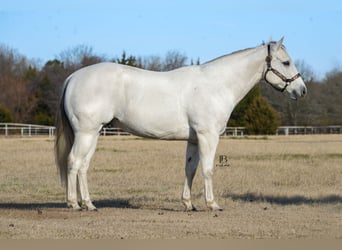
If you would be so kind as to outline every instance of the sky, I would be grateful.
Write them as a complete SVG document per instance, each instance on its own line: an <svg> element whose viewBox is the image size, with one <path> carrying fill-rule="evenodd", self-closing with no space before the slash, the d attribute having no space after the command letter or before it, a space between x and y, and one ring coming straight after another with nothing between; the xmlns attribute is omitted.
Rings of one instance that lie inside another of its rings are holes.
<svg viewBox="0 0 342 250"><path fill-rule="evenodd" d="M255 1L251 0L133 0L92 0L60 0L56 1L36 0L0 0L0 45L5 45L16 50L30 59L34 59L42 63L55 58L63 51L79 45L86 45L92 47L95 54L112 58L120 56L124 49L129 55L140 56L164 56L169 50L176 50L190 58L204 62L234 51L260 45L263 41L268 42L271 36L275 41L285 36L284 44L293 60L302 60L312 68L318 78L322 78L328 72L335 69L342 69L342 1L338 0L310 1L288 0L284 1L266 0Z"/></svg>

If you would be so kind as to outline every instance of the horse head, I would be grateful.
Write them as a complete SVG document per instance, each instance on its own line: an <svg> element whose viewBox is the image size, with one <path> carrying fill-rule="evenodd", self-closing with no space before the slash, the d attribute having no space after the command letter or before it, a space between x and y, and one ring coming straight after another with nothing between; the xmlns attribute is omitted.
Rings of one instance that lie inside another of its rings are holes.
<svg viewBox="0 0 342 250"><path fill-rule="evenodd" d="M265 61L265 66L264 75L263 79L273 87L278 90L282 92L287 91L292 99L296 99L299 97L303 97L307 94L307 89L303 80L300 74L297 70L295 65L285 48L282 44L284 39L284 37L277 42L270 41L267 45L267 55Z"/></svg>

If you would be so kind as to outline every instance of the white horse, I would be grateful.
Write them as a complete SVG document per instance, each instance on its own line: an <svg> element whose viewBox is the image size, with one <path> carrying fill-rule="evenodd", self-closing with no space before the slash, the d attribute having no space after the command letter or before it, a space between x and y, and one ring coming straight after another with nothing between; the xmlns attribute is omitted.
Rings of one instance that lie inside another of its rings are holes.
<svg viewBox="0 0 342 250"><path fill-rule="evenodd" d="M95 150L101 128L110 122L136 135L145 137L169 140L187 140L185 168L186 179L182 196L182 200L187 210L195 210L191 200L191 186L199 161L204 181L205 199L208 208L214 210L221 210L220 206L214 200L212 180L214 159L220 135L224 131L231 113L236 105L249 91L257 83L263 79L277 89L281 91L287 91L292 99L296 99L305 95L307 91L306 87L295 66L282 44L283 37L280 41L236 52L216 59L201 65L184 67L167 72L153 72L112 63L102 63L83 68L75 72L66 79L58 113L56 125L55 156L62 183L66 184L67 206L77 210L81 209L77 200L77 180L78 180L82 209L93 210L97 209L92 203L89 195L87 181L87 171L90 160Z"/></svg>

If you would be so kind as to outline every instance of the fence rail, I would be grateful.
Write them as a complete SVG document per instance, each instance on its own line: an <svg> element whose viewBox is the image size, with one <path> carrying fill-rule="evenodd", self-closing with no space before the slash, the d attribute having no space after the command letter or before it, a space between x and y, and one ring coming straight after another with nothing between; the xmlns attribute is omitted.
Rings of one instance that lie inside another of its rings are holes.
<svg viewBox="0 0 342 250"><path fill-rule="evenodd" d="M11 136L31 137L32 136L47 136L51 137L54 136L55 131L55 127L53 126L36 125L32 124L10 123L0 123L0 135Z"/></svg>
<svg viewBox="0 0 342 250"><path fill-rule="evenodd" d="M245 127L227 127L223 135L224 136L242 136L247 133L244 131L246 131ZM133 135L119 128L103 128L100 133L104 136L115 135L120 135L118 136L125 135L123 136L129 135Z"/></svg>
<svg viewBox="0 0 342 250"><path fill-rule="evenodd" d="M55 133L55 126L47 126L30 124L12 123L0 123L0 136L18 136L23 137L44 136L53 137ZM342 134L342 126L281 126L276 130L276 135L295 135L318 134ZM119 128L111 128L105 127L99 132L103 136L130 136L131 134ZM225 131L222 136L242 136L247 135L246 129L243 127L227 127Z"/></svg>
<svg viewBox="0 0 342 250"><path fill-rule="evenodd" d="M279 135L296 135L315 134L342 134L342 126L336 126L338 125L334 126L284 126L278 127L276 134Z"/></svg>

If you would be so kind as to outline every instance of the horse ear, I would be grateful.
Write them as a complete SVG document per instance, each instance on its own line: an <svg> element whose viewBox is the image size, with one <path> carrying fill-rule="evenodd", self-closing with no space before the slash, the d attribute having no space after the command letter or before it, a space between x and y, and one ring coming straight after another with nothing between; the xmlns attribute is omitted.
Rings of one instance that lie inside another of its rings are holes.
<svg viewBox="0 0 342 250"><path fill-rule="evenodd" d="M284 39L284 37L282 37L276 44L274 48L275 51L278 51L280 49Z"/></svg>

